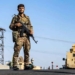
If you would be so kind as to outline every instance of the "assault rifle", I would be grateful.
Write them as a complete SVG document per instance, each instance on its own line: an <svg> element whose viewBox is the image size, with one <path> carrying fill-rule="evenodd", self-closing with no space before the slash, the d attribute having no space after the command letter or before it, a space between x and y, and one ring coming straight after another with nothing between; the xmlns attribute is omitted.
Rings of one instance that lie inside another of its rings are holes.
<svg viewBox="0 0 75 75"><path fill-rule="evenodd" d="M23 37L23 33L25 33L29 36L32 37L32 38L36 44L38 41L37 42L32 34L30 34L30 30L25 26L25 24L20 21L18 22L22 24L22 26L20 28L20 37Z"/></svg>

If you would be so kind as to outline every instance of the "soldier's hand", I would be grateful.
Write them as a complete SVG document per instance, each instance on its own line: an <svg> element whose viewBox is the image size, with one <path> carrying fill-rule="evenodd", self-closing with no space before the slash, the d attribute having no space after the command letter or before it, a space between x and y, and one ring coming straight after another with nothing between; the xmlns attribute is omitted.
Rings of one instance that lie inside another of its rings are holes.
<svg viewBox="0 0 75 75"><path fill-rule="evenodd" d="M15 26L19 27L23 25L20 23L15 23Z"/></svg>
<svg viewBox="0 0 75 75"><path fill-rule="evenodd" d="M33 31L31 29L30 34L33 34Z"/></svg>

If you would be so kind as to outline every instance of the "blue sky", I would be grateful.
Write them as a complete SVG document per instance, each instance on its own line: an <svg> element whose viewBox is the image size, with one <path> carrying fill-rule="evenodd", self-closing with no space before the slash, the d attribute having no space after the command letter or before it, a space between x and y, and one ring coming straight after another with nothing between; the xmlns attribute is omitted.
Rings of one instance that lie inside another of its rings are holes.
<svg viewBox="0 0 75 75"><path fill-rule="evenodd" d="M71 41L75 42L75 34L74 36L75 28L75 0L17 0L19 1L15 0L11 0L13 1L9 0L5 1L6 0L1 0L0 3L0 27L5 28L6 30L6 32L4 34L5 38L4 39L4 46L5 44L4 51L4 60L7 61L12 59L13 52L13 48L14 44L12 41L12 32L9 28L10 23L13 16L13 15L18 13L17 10L17 5L21 3L25 4L26 10L25 9L25 14L29 16L32 24L34 28L34 31L35 39L38 40L38 44L35 44L33 40L31 38L31 43L30 58L34 58L34 64L39 66L46 67L51 66L51 63L53 60L54 64L54 68L57 64L60 68L64 63L62 60L63 57L66 57L66 52L69 51L69 50L74 43L61 42L57 41L47 40L38 38L37 36L41 37L45 37L53 39L57 39ZM23 56L23 52L21 48L20 55Z"/></svg>

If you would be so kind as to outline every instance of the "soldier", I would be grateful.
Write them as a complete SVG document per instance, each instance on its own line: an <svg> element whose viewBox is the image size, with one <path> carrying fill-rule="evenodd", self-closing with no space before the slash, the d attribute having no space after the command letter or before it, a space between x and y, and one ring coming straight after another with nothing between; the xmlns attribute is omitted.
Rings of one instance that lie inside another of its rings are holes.
<svg viewBox="0 0 75 75"><path fill-rule="evenodd" d="M13 68L14 70L18 70L17 64L17 60L19 56L19 53L23 45L24 51L24 66L25 68L23 69L29 68L29 56L30 44L30 40L28 36L27 36L24 32L23 37L20 37L19 29L18 28L23 25L19 24L21 23L17 23L18 19L22 22L26 24L26 27L30 30L30 34L33 34L33 26L32 26L28 15L27 17L25 13L24 15L25 6L23 4L19 4L17 8L19 13L17 14L19 15L14 16L12 19L11 23L9 27L12 31L13 35L13 41L15 44L14 43L14 48L13 61Z"/></svg>

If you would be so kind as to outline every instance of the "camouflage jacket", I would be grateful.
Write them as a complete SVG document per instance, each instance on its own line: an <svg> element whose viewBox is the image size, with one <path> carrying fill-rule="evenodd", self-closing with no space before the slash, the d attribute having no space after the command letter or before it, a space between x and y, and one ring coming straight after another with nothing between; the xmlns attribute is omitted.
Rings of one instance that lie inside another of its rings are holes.
<svg viewBox="0 0 75 75"><path fill-rule="evenodd" d="M18 17L20 21L26 24L26 26L29 30L33 30L33 26L31 24L29 16L26 16L25 13L23 17L22 17L19 15L17 15L13 17L11 22L9 26L9 27L13 32L13 37L16 37L17 40L17 36L19 35L18 29L17 29L13 27L15 23L18 19ZM24 35L26 35L25 33Z"/></svg>
<svg viewBox="0 0 75 75"><path fill-rule="evenodd" d="M32 27L29 16L26 16L24 13L24 17L22 17L19 15L13 17L10 25L9 28L14 31L15 29L14 30L12 26L14 25L18 18L20 18L20 22L21 21L26 24L28 29L31 30L33 29L33 25Z"/></svg>

